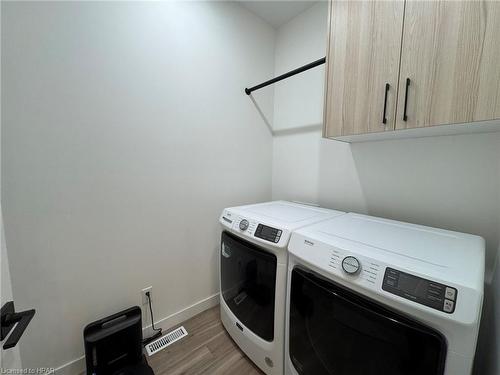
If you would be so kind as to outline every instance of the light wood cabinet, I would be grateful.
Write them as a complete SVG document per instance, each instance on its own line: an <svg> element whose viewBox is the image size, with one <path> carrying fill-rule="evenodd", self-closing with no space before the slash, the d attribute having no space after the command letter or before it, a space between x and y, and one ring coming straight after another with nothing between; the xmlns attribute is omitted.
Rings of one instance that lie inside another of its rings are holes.
<svg viewBox="0 0 500 375"><path fill-rule="evenodd" d="M340 1L332 0L330 5L329 38L327 58L325 109L325 137L334 137L449 124L466 123L500 118L500 1L421 1L417 0L395 1ZM386 114L386 124L382 122L384 107ZM386 98L385 92L386 82L390 85Z"/></svg>
<svg viewBox="0 0 500 375"><path fill-rule="evenodd" d="M479 121L500 118L500 3L484 1L415 1L406 1L401 60L398 108L404 110L404 101L407 100L407 120L403 121L403 114L397 117L396 128L400 129ZM408 97L406 99L406 81L409 77Z"/></svg>
<svg viewBox="0 0 500 375"><path fill-rule="evenodd" d="M358 134L393 130L394 126L399 68L401 37L403 22L404 3L397 1L338 1L334 0L331 4L329 45L327 57L327 74L326 93L327 101L325 117L327 125L325 135L329 137L345 134Z"/></svg>

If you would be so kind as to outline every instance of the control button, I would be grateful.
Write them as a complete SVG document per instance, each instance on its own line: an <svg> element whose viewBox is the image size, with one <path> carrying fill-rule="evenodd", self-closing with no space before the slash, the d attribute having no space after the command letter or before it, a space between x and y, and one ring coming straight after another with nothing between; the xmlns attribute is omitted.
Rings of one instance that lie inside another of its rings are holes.
<svg viewBox="0 0 500 375"><path fill-rule="evenodd" d="M435 296L429 295L428 294L426 298L431 301L442 302L443 299Z"/></svg>
<svg viewBox="0 0 500 375"><path fill-rule="evenodd" d="M432 294L437 296L441 296L442 295L440 291L437 291L429 288L428 291L427 289L428 294ZM449 297L447 296L446 296L447 298Z"/></svg>
<svg viewBox="0 0 500 375"><path fill-rule="evenodd" d="M446 287L445 296L446 298L454 301L456 298L456 290L452 288L448 287Z"/></svg>
<svg viewBox="0 0 500 375"><path fill-rule="evenodd" d="M446 299L445 298L443 310L450 313L453 311L454 307L454 302L450 300Z"/></svg>
<svg viewBox="0 0 500 375"><path fill-rule="evenodd" d="M343 259L342 263L342 267L344 271L348 274L353 275L355 275L359 273L361 267L359 262L358 259L352 256L348 256Z"/></svg>
<svg viewBox="0 0 500 375"><path fill-rule="evenodd" d="M429 284L429 289L431 288L439 291L443 290L444 286L440 284L430 283Z"/></svg>
<svg viewBox="0 0 500 375"><path fill-rule="evenodd" d="M244 219L240 221L239 226L240 230L244 231L249 227L249 223L248 220Z"/></svg>

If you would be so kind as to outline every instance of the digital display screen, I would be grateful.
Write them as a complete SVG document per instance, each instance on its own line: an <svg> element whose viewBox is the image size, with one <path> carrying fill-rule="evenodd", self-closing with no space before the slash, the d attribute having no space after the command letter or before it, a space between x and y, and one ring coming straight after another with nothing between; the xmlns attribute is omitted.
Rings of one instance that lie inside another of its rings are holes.
<svg viewBox="0 0 500 375"><path fill-rule="evenodd" d="M261 231L261 235L263 235L265 237L271 236L275 236L277 231L276 229L270 227L264 226L262 226Z"/></svg>
<svg viewBox="0 0 500 375"><path fill-rule="evenodd" d="M456 288L410 274L388 267L387 266L382 286L383 290L407 299L450 314L454 312L457 299L458 292Z"/></svg>
<svg viewBox="0 0 500 375"><path fill-rule="evenodd" d="M281 236L281 230L260 224L259 224L255 232L255 236L266 240L271 242L276 243L278 242Z"/></svg>
<svg viewBox="0 0 500 375"><path fill-rule="evenodd" d="M428 283L426 280L404 273L400 273L399 276L398 288L402 291L414 296L422 298L426 297L428 287Z"/></svg>

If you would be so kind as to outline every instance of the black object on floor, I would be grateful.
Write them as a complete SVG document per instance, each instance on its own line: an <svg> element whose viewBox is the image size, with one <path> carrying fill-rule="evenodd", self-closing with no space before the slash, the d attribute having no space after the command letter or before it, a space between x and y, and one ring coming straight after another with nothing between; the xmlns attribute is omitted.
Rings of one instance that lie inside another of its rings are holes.
<svg viewBox="0 0 500 375"><path fill-rule="evenodd" d="M89 324L84 328L84 337L87 375L154 375L153 370L148 364L143 353L142 340L142 328L141 309L136 306Z"/></svg>
<svg viewBox="0 0 500 375"><path fill-rule="evenodd" d="M9 301L2 306L0 316L0 324L1 328L0 333L0 340L3 341L8 336L12 329L14 329L3 346L3 349L9 349L16 346L31 320L34 316L36 311L34 309L20 312L15 312L14 301Z"/></svg>

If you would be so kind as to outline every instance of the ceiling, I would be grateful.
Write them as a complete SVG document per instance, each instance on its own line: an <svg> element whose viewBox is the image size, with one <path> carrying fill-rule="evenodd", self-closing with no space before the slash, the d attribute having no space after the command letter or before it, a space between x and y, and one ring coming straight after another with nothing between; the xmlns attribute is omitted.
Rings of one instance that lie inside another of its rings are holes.
<svg viewBox="0 0 500 375"><path fill-rule="evenodd" d="M263 19L275 28L278 28L293 18L318 2L317 0L301 1L289 1L285 0L279 1L259 1L261 0L247 1L239 0L240 4Z"/></svg>

